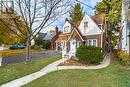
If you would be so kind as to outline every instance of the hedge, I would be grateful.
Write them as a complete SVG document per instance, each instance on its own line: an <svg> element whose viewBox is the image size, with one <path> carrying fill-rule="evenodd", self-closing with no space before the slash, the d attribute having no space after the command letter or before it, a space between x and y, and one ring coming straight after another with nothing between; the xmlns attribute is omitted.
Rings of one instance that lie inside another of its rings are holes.
<svg viewBox="0 0 130 87"><path fill-rule="evenodd" d="M42 48L47 49L51 49L51 42L49 41L44 41L42 45Z"/></svg>
<svg viewBox="0 0 130 87"><path fill-rule="evenodd" d="M121 50L117 52L117 56L119 59L121 63L121 64L126 65L124 66L130 65L130 54L127 53L123 50Z"/></svg>
<svg viewBox="0 0 130 87"><path fill-rule="evenodd" d="M76 55L79 60L81 63L90 64L99 64L103 59L103 53L101 48L93 46L89 46L83 45L84 46L80 46L77 50Z"/></svg>

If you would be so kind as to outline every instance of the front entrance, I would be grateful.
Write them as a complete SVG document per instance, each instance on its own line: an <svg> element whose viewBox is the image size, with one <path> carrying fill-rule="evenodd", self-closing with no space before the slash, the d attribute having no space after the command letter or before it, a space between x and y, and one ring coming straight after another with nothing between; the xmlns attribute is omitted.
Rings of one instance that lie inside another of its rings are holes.
<svg viewBox="0 0 130 87"><path fill-rule="evenodd" d="M70 42L70 53L74 56L75 56L76 50L76 40L75 39L71 39Z"/></svg>

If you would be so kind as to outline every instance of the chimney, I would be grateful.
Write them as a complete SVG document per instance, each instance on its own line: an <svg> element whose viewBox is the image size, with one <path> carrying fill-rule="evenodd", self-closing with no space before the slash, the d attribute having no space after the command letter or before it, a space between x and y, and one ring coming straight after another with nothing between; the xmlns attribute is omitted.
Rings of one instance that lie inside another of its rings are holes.
<svg viewBox="0 0 130 87"><path fill-rule="evenodd" d="M55 30L57 36L58 33L58 27L56 25Z"/></svg>

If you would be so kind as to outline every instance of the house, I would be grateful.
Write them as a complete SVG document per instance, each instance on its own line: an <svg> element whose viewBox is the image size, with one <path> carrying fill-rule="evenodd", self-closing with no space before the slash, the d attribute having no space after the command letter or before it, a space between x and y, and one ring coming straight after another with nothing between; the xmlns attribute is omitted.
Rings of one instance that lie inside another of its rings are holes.
<svg viewBox="0 0 130 87"><path fill-rule="evenodd" d="M54 49L55 51L56 47L56 41L60 33L60 31L58 31L58 26L57 28L56 26L55 31L51 32L48 32L43 39L43 40L48 41L52 42L51 43L51 49Z"/></svg>
<svg viewBox="0 0 130 87"><path fill-rule="evenodd" d="M104 48L105 46L105 40L104 27L105 14L102 13L102 14L94 16L91 17L86 14L81 21L75 22L71 22L67 19L66 18L65 23L63 27L63 33L61 33L56 41L56 50L63 50L61 51L65 54L68 54L72 56L75 56L76 52L76 49L81 45L90 45Z"/></svg>
<svg viewBox="0 0 130 87"><path fill-rule="evenodd" d="M39 32L38 34L43 40L46 35L46 33Z"/></svg>
<svg viewBox="0 0 130 87"><path fill-rule="evenodd" d="M124 0L126 1L122 2L122 23L121 34L122 32L121 39L121 44L119 44L121 49L125 51L126 53L130 53L130 1L128 0Z"/></svg>

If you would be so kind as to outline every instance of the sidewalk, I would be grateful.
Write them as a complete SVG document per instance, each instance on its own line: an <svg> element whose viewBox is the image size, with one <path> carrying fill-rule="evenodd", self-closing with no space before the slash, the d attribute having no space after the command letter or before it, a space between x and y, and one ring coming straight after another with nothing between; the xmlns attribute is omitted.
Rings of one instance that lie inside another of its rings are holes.
<svg viewBox="0 0 130 87"><path fill-rule="evenodd" d="M50 64L44 68L39 71L26 76L12 81L4 84L0 86L1 87L19 87L28 83L45 75L50 72L59 70L68 69L98 69L107 67L110 63L110 54L108 54L104 59L102 64L96 65L98 66L87 66L89 67L81 66L57 66L64 61L68 60L66 58L65 60L61 59L59 60Z"/></svg>

